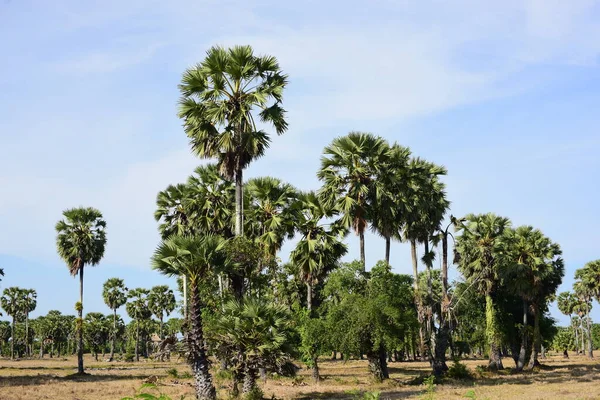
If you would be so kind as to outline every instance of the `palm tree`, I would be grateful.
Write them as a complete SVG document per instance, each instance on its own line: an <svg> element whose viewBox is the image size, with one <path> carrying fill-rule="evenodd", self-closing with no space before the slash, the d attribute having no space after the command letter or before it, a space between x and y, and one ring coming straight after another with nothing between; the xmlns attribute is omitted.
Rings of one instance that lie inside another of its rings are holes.
<svg viewBox="0 0 600 400"><path fill-rule="evenodd" d="M587 331L587 343L588 347L587 352L589 358L593 358L593 346L591 330L592 325L589 313L590 311L592 297L600 301L600 260L596 260L587 263L583 268L579 269L575 272L575 277L578 281L574 283L575 295L585 304L585 308Z"/></svg>
<svg viewBox="0 0 600 400"><path fill-rule="evenodd" d="M337 265L339 259L345 255L348 247L341 241L347 230L338 223L324 224L322 220L332 216L332 211L328 209L314 192L310 192L300 195L300 203L301 211L297 228L301 236L295 248L290 255L291 260L298 268L300 272L300 277L307 287L307 309L312 311L313 286Z"/></svg>
<svg viewBox="0 0 600 400"><path fill-rule="evenodd" d="M162 273L169 276L187 276L190 292L189 328L186 332L186 340L188 348L188 359L195 377L197 399L216 399L216 393L209 370L209 366L205 348L202 315L202 301L200 297L199 284L206 279L215 268L222 267L226 262L226 257L223 248L223 239L211 235L202 237L194 236L183 237L175 236L163 241L156 250L152 259L152 267Z"/></svg>
<svg viewBox="0 0 600 400"><path fill-rule="evenodd" d="M117 329L117 309L124 305L127 301L127 293L128 289L125 285L123 280L118 278L110 278L103 284L103 298L105 303L113 312L113 326L111 334L111 347L109 361L112 362L114 358L114 354Z"/></svg>
<svg viewBox="0 0 600 400"><path fill-rule="evenodd" d="M533 349L529 366L531 368L538 364L537 357L541 347L540 321L541 317L541 308L555 292L561 282L564 271L560 247L544 236L542 232L530 226L521 226L514 230L507 230L504 253L508 258L506 264L502 266L507 269L506 274L507 287L523 299L523 327L521 348L517 364L517 370L523 370L528 346L527 318L530 305L534 319L534 334Z"/></svg>
<svg viewBox="0 0 600 400"><path fill-rule="evenodd" d="M286 239L292 239L295 232L296 211L295 206L298 200L298 192L293 186L273 177L261 177L250 179L245 186L245 191L247 195L246 214L249 218L246 227L246 231L250 237L255 238L264 246L267 254L274 257Z"/></svg>
<svg viewBox="0 0 600 400"><path fill-rule="evenodd" d="M77 348L78 358L78 374L84 374L83 357L83 334L82 330L83 316L83 281L85 265L97 265L103 257L106 243L106 224L100 211L93 208L74 208L63 211L64 220L60 220L56 225L58 254L66 263L72 276L79 274L80 286L80 298L76 307L78 314Z"/></svg>
<svg viewBox="0 0 600 400"><path fill-rule="evenodd" d="M148 307L153 314L159 318L160 326L159 334L161 339L164 339L163 332L164 319L165 315L168 317L173 310L175 309L176 303L175 297L173 291L166 285L160 285L158 286L154 286L150 291L148 298Z"/></svg>
<svg viewBox="0 0 600 400"><path fill-rule="evenodd" d="M14 344L16 340L15 335L15 327L16 319L20 317L24 311L23 302L23 289L16 287L11 287L4 289L2 297L0 297L0 304L7 314L12 317L11 330L11 360L14 360Z"/></svg>
<svg viewBox="0 0 600 400"><path fill-rule="evenodd" d="M256 387L256 375L259 368L276 367L282 362L288 359L291 349L289 344L292 331L291 317L288 309L283 305L274 303L258 298L246 298L241 301L233 300L225 304L223 311L213 323L210 333L219 350L225 354L241 354L241 359L237 360L237 369L243 369L244 383L243 381L243 394L251 393Z"/></svg>
<svg viewBox="0 0 600 400"><path fill-rule="evenodd" d="M375 190L371 190L369 194L371 198L369 202L377 205L371 209L372 230L385 239L385 259L386 263L390 264L391 239L401 240L401 232L404 226L407 212L407 201L410 182L410 171L408 167L408 163L410 155L410 150L406 147L395 144L391 146L390 153L387 163L381 164L381 171L378 178L379 182Z"/></svg>
<svg viewBox="0 0 600 400"><path fill-rule="evenodd" d="M150 318L152 314L148 307L148 298L149 292L147 289L139 288L129 290L128 295L129 300L126 304L126 310L130 318L131 318L135 321L136 331L135 356L137 362L139 362L139 351L140 323L142 320L146 320Z"/></svg>
<svg viewBox="0 0 600 400"><path fill-rule="evenodd" d="M499 270L502 266L502 250L505 233L510 227L510 221L506 218L491 213L477 215L471 214L466 216L466 223L461 227L462 235L457 238L455 249L455 259L461 272L479 293L486 298L486 332L487 340L490 346L490 353L489 368L497 370L503 368L500 352L501 338L495 300L500 282Z"/></svg>
<svg viewBox="0 0 600 400"><path fill-rule="evenodd" d="M578 330L576 327L574 328L573 313L576 300L572 292L561 292L557 297L557 305L560 312L570 318L570 326L574 329L575 343L575 348L578 349L579 340L578 339Z"/></svg>
<svg viewBox="0 0 600 400"><path fill-rule="evenodd" d="M366 261L364 235L369 222L372 218L372 204L369 200L373 198L378 185L381 171L390 156L390 147L384 139L369 133L351 132L347 136L335 138L331 144L324 149L324 155L321 159L321 167L317 175L323 184L318 196L324 201L328 207L333 207L340 211L342 224L347 228L353 228L360 241L360 258L364 268Z"/></svg>
<svg viewBox="0 0 600 400"><path fill-rule="evenodd" d="M31 350L29 338L29 314L34 311L37 305L37 292L33 289L23 289L22 296L23 294L23 312L25 316L25 350L27 355L31 357Z"/></svg>
<svg viewBox="0 0 600 400"><path fill-rule="evenodd" d="M270 143L269 134L257 128L256 118L273 126L277 134L283 134L287 129L284 110L281 105L283 91L287 83L287 76L283 74L275 57L269 56L256 56L250 46L237 46L227 49L217 46L209 49L206 57L202 62L186 71L179 87L182 94L179 113L184 122L184 128L194 151L200 158L216 158L221 174L235 181L236 192L235 201L235 236L243 236L243 171L251 162L264 154Z"/></svg>

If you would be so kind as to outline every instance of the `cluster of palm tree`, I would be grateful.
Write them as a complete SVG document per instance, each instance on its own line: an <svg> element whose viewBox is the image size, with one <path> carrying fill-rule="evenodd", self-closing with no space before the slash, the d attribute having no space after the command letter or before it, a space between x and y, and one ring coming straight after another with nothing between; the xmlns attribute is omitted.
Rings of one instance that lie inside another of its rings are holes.
<svg viewBox="0 0 600 400"><path fill-rule="evenodd" d="M488 353L490 369L503 369L502 357L512 355L517 370L535 367L556 330L547 310L565 273L559 245L531 226L512 227L509 219L492 214L468 215L461 219L448 214L450 204L442 181L447 169L412 154L410 149L368 132L353 132L335 139L324 149L317 175L322 187L303 192L276 177L256 177L243 182L244 169L267 152L271 139L265 128L282 135L288 127L281 100L288 79L273 56L257 56L249 46L212 47L203 61L183 74L179 115L194 154L212 162L198 167L185 182L169 186L157 195L155 216L162 239L151 258L152 268L177 280L183 299L181 324L163 321L176 308L174 295L168 286L128 289L120 278L111 278L104 284L103 297L112 314L89 313L83 318L83 267L100 263L106 244L106 224L100 211L92 208L69 209L57 226L57 248L72 275L80 278L80 298L68 332L55 332L50 327L61 314L43 317L47 327L39 326L41 355L45 338L76 344L79 373L83 373L84 343L94 355L109 350L112 361L118 348L134 346L135 360L140 360L140 343L148 343L148 335L158 332L160 338L179 330L184 333L185 354L193 372L198 399L216 399L211 370L211 358L233 373L232 393L250 395L258 390L257 375L295 373L291 360L298 357L312 367L315 381L319 381L319 356L367 358L371 375L378 380L389 378L387 363L411 359L429 360L434 375L444 374L447 354ZM600 262L595 262L578 271L574 295L560 295L558 304L567 315L578 314L575 332L583 347L584 338L592 355L590 301L600 297ZM410 243L412 275L395 274L390 266L393 241ZM380 262L367 270L365 235L370 230L384 239ZM350 264L341 261L349 250L345 238L352 233L359 237L360 259ZM286 240L297 239L287 264L277 256ZM455 262L464 279L450 283L448 269ZM126 328L116 311L123 305L132 321ZM3 306L17 321L24 312L14 310ZM450 241L454 241L454 260L449 260Z"/></svg>
<svg viewBox="0 0 600 400"><path fill-rule="evenodd" d="M6 313L12 319L10 335L11 340L10 353L11 359L15 359L15 345L17 341L17 337L16 332L17 322L24 322L24 336L21 337L23 345L24 345L22 350L25 355L31 356L32 352L32 337L30 336L29 321L29 314L34 311L37 305L37 292L33 289L25 289L17 287L9 287L4 290L0 299L0 304L2 308Z"/></svg>

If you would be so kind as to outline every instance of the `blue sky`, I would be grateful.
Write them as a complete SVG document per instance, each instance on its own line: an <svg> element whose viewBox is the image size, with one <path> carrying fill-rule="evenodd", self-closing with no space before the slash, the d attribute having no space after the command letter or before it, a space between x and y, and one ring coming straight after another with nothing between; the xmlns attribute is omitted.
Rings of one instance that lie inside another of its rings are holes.
<svg viewBox="0 0 600 400"><path fill-rule="evenodd" d="M108 312L101 299L101 284L111 276L123 277L129 287L147 287L172 281L149 269L149 258L158 240L153 214L157 191L185 179L199 162L191 155L176 112L177 86L184 69L201 60L210 45L251 44L257 52L275 55L291 79L283 104L289 112L290 132L275 139L266 156L252 165L246 176L275 175L305 190L318 187L315 174L322 148L334 138L353 130L370 131L412 148L414 154L446 166L450 172L446 180L453 215L489 211L512 218L514 225L530 224L541 229L563 247L567 273L561 290L570 289L574 270L600 257L598 224L600 125L600 3L593 1L456 1L452 2L348 1L111 1L103 2L0 0L0 142L0 264L7 273L0 285L30 287L38 290L37 316L55 308L71 314L78 295L77 284L56 254L54 226L64 208L83 205L102 209L108 224L108 244L105 258L99 266L85 270L85 311ZM393 244L392 261L395 271L409 273L410 259L405 244ZM383 257L384 243L373 235L367 236L367 260L370 265ZM358 257L358 239L350 236L350 258ZM286 244L281 257L286 258L292 244ZM598 306L592 316L600 321Z"/></svg>

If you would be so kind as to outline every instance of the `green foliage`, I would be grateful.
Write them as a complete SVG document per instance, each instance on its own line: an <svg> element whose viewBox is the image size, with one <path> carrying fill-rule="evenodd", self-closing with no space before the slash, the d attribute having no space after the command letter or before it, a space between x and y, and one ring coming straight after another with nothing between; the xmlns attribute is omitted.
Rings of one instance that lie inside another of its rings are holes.
<svg viewBox="0 0 600 400"><path fill-rule="evenodd" d="M178 378L179 376L178 370L175 368L171 368L166 370L167 375L171 378Z"/></svg>
<svg viewBox="0 0 600 400"><path fill-rule="evenodd" d="M434 400L435 396L435 375L431 375L425 378L424 378L422 386L424 387L424 392L422 396L421 397L422 400Z"/></svg>
<svg viewBox="0 0 600 400"><path fill-rule="evenodd" d="M263 400L264 394L264 393L260 387L256 386L254 386L250 391L244 394L243 399L246 400Z"/></svg>
<svg viewBox="0 0 600 400"><path fill-rule="evenodd" d="M461 363L456 359L450 367L446 373L446 377L459 380L469 380L473 379L473 375L467 366Z"/></svg>
<svg viewBox="0 0 600 400"><path fill-rule="evenodd" d="M121 400L134 400L138 399L149 400L174 400L165 394L161 393L157 386L154 384L147 383L147 384L142 385L138 392L135 396L122 398ZM180 400L182 400L186 397L181 395Z"/></svg>

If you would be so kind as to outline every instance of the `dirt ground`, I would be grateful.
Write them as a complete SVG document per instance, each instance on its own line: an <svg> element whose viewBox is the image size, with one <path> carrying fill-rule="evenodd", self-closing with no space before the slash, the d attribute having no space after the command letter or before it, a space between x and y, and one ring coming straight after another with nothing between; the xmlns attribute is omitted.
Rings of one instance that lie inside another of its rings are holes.
<svg viewBox="0 0 600 400"><path fill-rule="evenodd" d="M311 382L310 371L302 370L297 378L273 378L261 384L266 398L287 399L358 399L361 391L381 391L381 399L545 399L600 399L600 364L584 357L572 357L568 359L553 357L544 360L544 367L536 372L513 374L508 370L499 374L477 373L476 367L485 364L485 360L468 360L464 362L477 377L471 381L451 381L435 386L433 395L426 394L426 386L419 384L418 377L428 375L428 364L420 362L390 363L391 379L381 384L373 384L368 377L366 361L322 361L321 366L323 381L316 385ZM76 363L75 358L12 361L0 358L0 400L25 400L48 399L72 400L95 399L116 400L126 396L133 396L146 379L157 380L160 391L178 400L183 395L190 400L194 398L190 379L183 375L190 370L183 362L157 363L151 362L129 363L117 362L111 363L94 361L90 356L86 361L86 369L90 375L83 377L73 377ZM220 398L227 399L229 388L229 379L223 379L217 374L215 378ZM168 377L167 369L177 368L179 378ZM510 359L504 359L505 366L514 366Z"/></svg>

